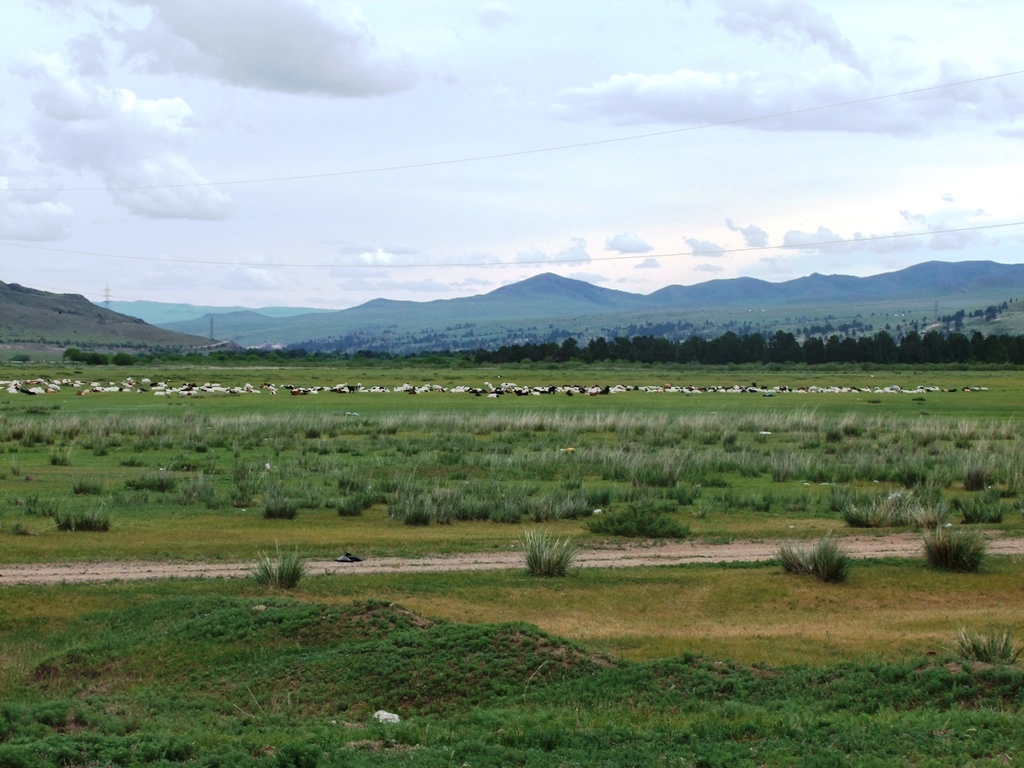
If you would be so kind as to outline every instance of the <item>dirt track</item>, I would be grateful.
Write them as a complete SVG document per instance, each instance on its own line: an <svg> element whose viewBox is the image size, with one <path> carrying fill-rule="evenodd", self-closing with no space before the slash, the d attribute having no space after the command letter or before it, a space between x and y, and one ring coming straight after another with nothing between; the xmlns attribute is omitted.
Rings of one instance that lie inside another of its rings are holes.
<svg viewBox="0 0 1024 768"><path fill-rule="evenodd" d="M24 584L94 583L172 578L241 578L249 575L252 562L211 563L168 561L102 561L0 565L0 586ZM775 556L779 540L739 541L726 544L710 544L699 541L650 546L631 544L615 547L580 550L576 560L578 566L588 568L614 568L693 563L752 562L770 560ZM310 575L325 575L500 570L523 568L523 556L519 550L508 550L416 558L372 557L360 563L337 563L330 560L311 560L306 563ZM883 536L850 536L841 540L846 551L856 558L913 557L921 555L920 535L911 533ZM990 537L989 553L1000 555L1024 555L1024 538L1003 538L997 534Z"/></svg>

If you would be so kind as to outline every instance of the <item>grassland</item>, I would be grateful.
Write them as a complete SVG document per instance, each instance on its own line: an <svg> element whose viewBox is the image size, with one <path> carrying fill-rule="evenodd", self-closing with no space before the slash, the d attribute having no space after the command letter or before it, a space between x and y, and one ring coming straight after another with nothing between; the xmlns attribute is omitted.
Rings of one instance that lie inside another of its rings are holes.
<svg viewBox="0 0 1024 768"><path fill-rule="evenodd" d="M286 594L240 580L2 588L0 623L0 765L653 765L1014 764L1023 746L1024 674L1019 667L957 664L950 649L959 626L1024 634L1024 561L990 556L977 574L944 573L918 560L856 563L843 585L790 576L775 564L573 571L567 578L537 579L517 571L308 577ZM166 398L135 394L0 396L0 563L110 559L249 559L276 546L309 556L443 553L510 547L538 526L583 545L616 540L588 529L593 511L647 510L708 539L841 537L853 531L843 514L898 495L942 513L951 526L1012 536L1022 533L1024 376L1010 372L900 372L881 383L987 387L987 391L892 395L660 395L632 392L602 397L478 398L450 393ZM483 383L742 383L728 373L600 368L583 371L456 371L322 370L132 371L155 380L314 384ZM779 374L771 384L874 384L880 374ZM107 532L58 531L56 513L91 512L109 519ZM293 501L294 519L265 519L268 496ZM398 726L379 725L370 714L379 707L402 715ZM986 522L965 524L963 510L999 511ZM909 518L879 532L914 530ZM425 524L407 524L410 511L425 514ZM112 368L96 377L107 382L124 374Z"/></svg>

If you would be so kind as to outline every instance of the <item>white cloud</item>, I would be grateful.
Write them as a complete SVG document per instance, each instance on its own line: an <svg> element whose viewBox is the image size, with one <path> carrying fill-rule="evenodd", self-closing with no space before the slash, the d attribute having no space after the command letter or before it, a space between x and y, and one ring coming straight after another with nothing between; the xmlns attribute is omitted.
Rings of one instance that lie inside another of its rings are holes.
<svg viewBox="0 0 1024 768"><path fill-rule="evenodd" d="M576 265L590 263L592 258L586 250L586 241L581 238L571 238L572 245L563 251L550 255L535 246L525 251L518 252L516 258L517 263L537 263L556 262L568 265Z"/></svg>
<svg viewBox="0 0 1024 768"><path fill-rule="evenodd" d="M713 242L694 238L684 238L684 241L690 246L693 256L700 257L721 257L725 255L723 247Z"/></svg>
<svg viewBox="0 0 1024 768"><path fill-rule="evenodd" d="M595 284L605 282L609 282L610 278L600 275L591 273L579 272L575 272L568 275L569 278Z"/></svg>
<svg viewBox="0 0 1024 768"><path fill-rule="evenodd" d="M482 5L479 11L478 16L479 23L484 27L488 29L494 29L502 27L514 21L514 16L506 5L500 2L487 2Z"/></svg>
<svg viewBox="0 0 1024 768"><path fill-rule="evenodd" d="M640 254L647 253L653 250L653 247L647 243L634 233L622 233L606 239L604 250L617 252L621 254Z"/></svg>
<svg viewBox="0 0 1024 768"><path fill-rule="evenodd" d="M743 237L745 245L749 247L763 247L768 245L769 241L769 237L767 232L754 224L751 224L746 227L738 227L731 218L725 220L725 224L730 231L740 233Z"/></svg>
<svg viewBox="0 0 1024 768"><path fill-rule="evenodd" d="M951 203L955 201L954 196L950 193L944 193L941 197L942 201Z"/></svg>
<svg viewBox="0 0 1024 768"><path fill-rule="evenodd" d="M867 235L856 231L849 237L845 237L824 226L819 226L816 231L789 230L783 237L783 245L798 250L826 254L865 252L880 254L914 250L926 247L930 250L958 250L988 242L984 234L978 231L947 232L941 230L958 229L974 225L985 212L980 210L946 212L938 221L930 221L928 216L902 209L899 214L913 229Z"/></svg>
<svg viewBox="0 0 1024 768"><path fill-rule="evenodd" d="M714 273L719 273L724 271L724 268L718 265L712 264L702 264L693 268L693 271L709 272Z"/></svg>
<svg viewBox="0 0 1024 768"><path fill-rule="evenodd" d="M229 270L220 282L221 288L229 290L272 290L281 288L281 282L267 270L254 267L237 267Z"/></svg>
<svg viewBox="0 0 1024 768"><path fill-rule="evenodd" d="M846 66L832 64L813 71L776 70L766 73L753 71L721 72L681 69L669 73L616 75L590 86L564 89L554 112L567 120L605 120L618 124L659 123L690 126L741 121L738 127L771 131L840 131L852 133L925 134L940 125L955 123L967 124L1012 125L1024 115L1024 91L993 81L943 89L913 97L886 99L765 119L749 119L870 98L882 93L976 78L988 74L951 58L941 61L936 78L909 84L904 77L893 78L888 86Z"/></svg>
<svg viewBox="0 0 1024 768"><path fill-rule="evenodd" d="M656 258L649 257L634 265L634 269L647 269L660 268L661 264Z"/></svg>
<svg viewBox="0 0 1024 768"><path fill-rule="evenodd" d="M833 18L807 3L794 0L784 0L774 3L755 0L722 0L722 12L717 19L718 23L733 32L754 34L768 41L782 41L802 47L808 44L818 45L825 49L834 60L865 73L869 70L857 54L851 42L841 34Z"/></svg>
<svg viewBox="0 0 1024 768"><path fill-rule="evenodd" d="M18 66L19 73L40 83L32 99L37 110L33 134L41 151L41 160L77 171L90 171L98 175L107 186L114 201L135 214L151 218L224 219L228 213L231 199L211 186L184 186L155 189L143 187L204 184L208 182L181 153L191 138L193 112L181 98L143 99L128 89L103 87L72 75L66 63L59 56L30 56Z"/></svg>
<svg viewBox="0 0 1024 768"><path fill-rule="evenodd" d="M333 96L362 97L393 92L411 86L414 68L405 58L382 53L372 32L356 13L346 19L328 15L323 9L303 0L216 0L120 0L125 5L149 7L152 15L146 28L119 33L128 55L147 71L157 73L178 72L202 76L245 87L292 93L315 93Z"/></svg>
<svg viewBox="0 0 1024 768"><path fill-rule="evenodd" d="M13 193L5 191L9 185L9 178L0 175L0 239L32 241L38 242L59 240L68 237L71 233L71 224L75 211L64 203L38 199L37 195L22 193Z"/></svg>

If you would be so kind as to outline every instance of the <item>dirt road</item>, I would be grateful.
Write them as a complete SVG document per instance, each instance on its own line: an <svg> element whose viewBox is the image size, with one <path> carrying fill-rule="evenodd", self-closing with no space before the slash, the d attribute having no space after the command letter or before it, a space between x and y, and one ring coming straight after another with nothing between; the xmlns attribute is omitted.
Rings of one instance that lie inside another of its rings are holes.
<svg viewBox="0 0 1024 768"><path fill-rule="evenodd" d="M94 583L172 578L241 578L249 575L252 562L211 563L170 561L102 561L0 565L0 586L22 584ZM575 561L580 568L617 568L690 563L756 562L774 559L779 540L758 540L716 544L694 541L656 545L629 544L580 550ZM337 575L399 572L403 573L516 569L524 566L522 552L517 549L419 558L379 557L357 563L337 563L331 560L311 560L306 563L310 575ZM904 533L886 536L852 536L841 539L843 547L855 558L916 557L921 555L921 540L918 534ZM994 533L990 538L989 553L999 555L1024 555L1024 538L1007 538Z"/></svg>

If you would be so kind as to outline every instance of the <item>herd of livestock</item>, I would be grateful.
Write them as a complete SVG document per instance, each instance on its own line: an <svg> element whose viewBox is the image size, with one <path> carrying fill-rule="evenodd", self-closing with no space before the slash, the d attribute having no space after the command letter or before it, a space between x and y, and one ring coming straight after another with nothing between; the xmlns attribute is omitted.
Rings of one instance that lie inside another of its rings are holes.
<svg viewBox="0 0 1024 768"><path fill-rule="evenodd" d="M138 381L130 377L119 383L86 382L68 379L47 380L42 378L0 381L8 394L42 395L60 392L64 389L72 389L79 395L110 393L147 393L161 397L197 397L205 395L257 395L263 392L274 395L284 391L292 396L308 396L331 393L337 394L360 393L402 393L412 395L435 393L467 394L480 397L563 395L568 396L602 396L634 391L649 393L678 393L689 395L718 393L729 394L755 394L767 397L785 394L917 394L965 391L986 391L987 387L964 387L960 389L945 389L932 385L923 385L908 389L895 384L871 387L841 386L759 386L756 382L749 385L709 386L674 385L566 385L522 386L512 383L502 383L496 386L486 381L479 387L462 385L447 387L435 384L414 385L407 383L391 387L338 384L332 387L264 383L258 387L248 383L242 386L223 386L217 383L186 383L176 386L143 378Z"/></svg>

